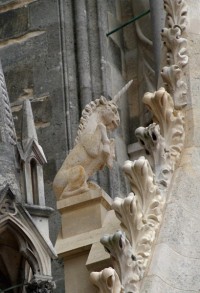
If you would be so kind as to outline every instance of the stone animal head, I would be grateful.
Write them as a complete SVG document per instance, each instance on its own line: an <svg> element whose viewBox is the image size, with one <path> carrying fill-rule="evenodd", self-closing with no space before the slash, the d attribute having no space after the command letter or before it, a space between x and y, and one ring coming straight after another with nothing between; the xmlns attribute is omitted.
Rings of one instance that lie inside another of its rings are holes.
<svg viewBox="0 0 200 293"><path fill-rule="evenodd" d="M120 120L118 110L117 103L120 98L128 89L132 83L132 79L115 95L111 101L108 101L105 97L101 96L100 99L95 99L97 100L93 101L86 105L86 106L82 113L82 118L81 116L79 127L75 141L75 145L78 142L80 137L90 121L92 123L90 120L92 114L98 113L99 115L98 119L96 119L97 123L103 123L106 127L108 129L112 130L118 127L120 122Z"/></svg>
<svg viewBox="0 0 200 293"><path fill-rule="evenodd" d="M77 136L75 143L77 143L84 130L85 130L90 123L101 123L105 125L107 129L112 130L118 127L120 122L120 116L119 118L118 108L115 102L111 101L108 101L105 97L101 96L100 99L96 99L96 100L91 102L87 105L86 106L82 113L82 117L81 117L78 131ZM93 118L95 114L96 118L94 120Z"/></svg>
<svg viewBox="0 0 200 293"><path fill-rule="evenodd" d="M111 100L112 101L107 101L102 95L100 99L100 104L99 111L100 117L102 121L99 122L101 122L107 127L105 128L112 130L118 127L120 122L120 116L119 118L118 108L116 104ZM102 103L102 107L101 105Z"/></svg>

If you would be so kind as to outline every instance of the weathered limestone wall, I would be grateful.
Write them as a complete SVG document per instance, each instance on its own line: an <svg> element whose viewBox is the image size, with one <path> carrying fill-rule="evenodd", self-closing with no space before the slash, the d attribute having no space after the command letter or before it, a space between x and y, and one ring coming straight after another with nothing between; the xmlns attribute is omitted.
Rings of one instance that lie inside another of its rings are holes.
<svg viewBox="0 0 200 293"><path fill-rule="evenodd" d="M174 175L174 177L169 195L164 219L152 259L148 274L143 281L141 292L172 292L176 293L181 292L199 292L199 272L200 266L199 243L200 236L199 223L199 211L200 207L199 194L200 161L199 152L199 121L200 109L199 94L200 76L199 72L200 60L200 35L198 29L200 24L199 20L200 4L198 0L188 0L187 2L189 9L188 46L189 59L188 74L188 105L185 110L186 116L186 140L180 164Z"/></svg>

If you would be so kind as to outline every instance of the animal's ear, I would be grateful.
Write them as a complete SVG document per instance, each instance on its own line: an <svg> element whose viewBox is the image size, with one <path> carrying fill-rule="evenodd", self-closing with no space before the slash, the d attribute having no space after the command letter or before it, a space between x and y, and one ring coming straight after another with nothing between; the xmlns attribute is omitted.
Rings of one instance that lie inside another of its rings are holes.
<svg viewBox="0 0 200 293"><path fill-rule="evenodd" d="M103 96L101 96L100 99L100 103L104 105L107 104L107 99Z"/></svg>

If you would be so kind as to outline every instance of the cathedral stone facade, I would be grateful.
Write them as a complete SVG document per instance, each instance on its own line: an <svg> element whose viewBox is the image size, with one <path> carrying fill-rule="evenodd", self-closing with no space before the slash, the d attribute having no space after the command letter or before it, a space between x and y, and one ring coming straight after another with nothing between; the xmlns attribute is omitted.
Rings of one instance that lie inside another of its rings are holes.
<svg viewBox="0 0 200 293"><path fill-rule="evenodd" d="M200 234L198 221L199 197L199 157L198 153L199 139L198 125L199 107L199 20L200 4L198 0L32 0L1 0L0 5L0 57L2 65L0 69L0 246L0 289L16 292L102 292L125 293L136 292L199 292L199 270L198 241ZM113 104L115 97L124 89L117 103ZM99 115L93 114L96 109Z"/></svg>

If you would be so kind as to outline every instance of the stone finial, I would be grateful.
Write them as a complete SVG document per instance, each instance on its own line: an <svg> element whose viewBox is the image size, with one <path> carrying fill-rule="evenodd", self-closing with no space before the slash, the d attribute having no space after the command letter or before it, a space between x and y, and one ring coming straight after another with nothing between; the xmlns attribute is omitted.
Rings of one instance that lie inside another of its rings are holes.
<svg viewBox="0 0 200 293"><path fill-rule="evenodd" d="M42 147L39 144L35 126L34 121L31 105L30 100L25 100L23 104L23 108L22 127L22 131L21 139L22 149L21 156L23 160L27 160L28 156L30 158L32 152L34 153L33 157L37 157L36 158L42 165L46 162L46 158L43 151Z"/></svg>
<svg viewBox="0 0 200 293"><path fill-rule="evenodd" d="M21 138L23 149L25 149L29 143L29 142L33 140L38 143L38 139L35 127L33 115L31 105L30 100L25 100L23 104L23 108L22 125L22 134Z"/></svg>

